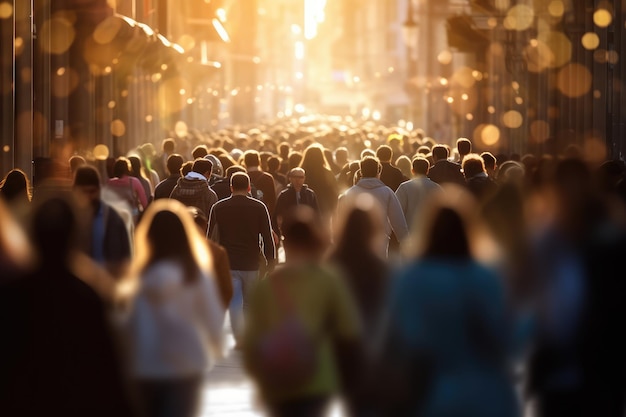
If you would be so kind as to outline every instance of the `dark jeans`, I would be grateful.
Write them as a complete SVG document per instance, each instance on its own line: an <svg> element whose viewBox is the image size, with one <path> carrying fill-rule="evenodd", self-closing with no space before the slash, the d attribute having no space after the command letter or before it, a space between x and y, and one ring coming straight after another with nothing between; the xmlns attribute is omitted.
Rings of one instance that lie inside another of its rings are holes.
<svg viewBox="0 0 626 417"><path fill-rule="evenodd" d="M328 396L316 396L299 399L296 399L279 403L268 404L269 415L273 417L320 417L324 415L327 410L330 397Z"/></svg>
<svg viewBox="0 0 626 417"><path fill-rule="evenodd" d="M197 414L201 397L201 390L203 379L201 375L191 377L167 379L140 379L136 381L137 385L137 393L142 417L195 417Z"/></svg>

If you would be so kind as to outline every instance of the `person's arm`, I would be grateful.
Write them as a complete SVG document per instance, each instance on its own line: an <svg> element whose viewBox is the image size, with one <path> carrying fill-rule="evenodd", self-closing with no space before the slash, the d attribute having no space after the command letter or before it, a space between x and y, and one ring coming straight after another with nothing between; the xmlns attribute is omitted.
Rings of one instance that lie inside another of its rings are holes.
<svg viewBox="0 0 626 417"><path fill-rule="evenodd" d="M145 211L148 205L147 195L146 197L145 191L141 183L137 178L131 177L129 175L129 180L131 181L132 185L132 187L137 195L140 203Z"/></svg>
<svg viewBox="0 0 626 417"><path fill-rule="evenodd" d="M408 207L408 198L406 190L407 187L403 186L403 184L401 184L395 193L402 210L404 214L405 220L405 222L408 217L407 215Z"/></svg>
<svg viewBox="0 0 626 417"><path fill-rule="evenodd" d="M396 195L392 192L390 192L388 200L388 205L387 209L389 220L393 230L397 237L400 243L408 236L409 232L404 213Z"/></svg>
<svg viewBox="0 0 626 417"><path fill-rule="evenodd" d="M218 233L218 228L216 215L215 211L215 206L216 205L212 206L210 210L209 221L207 232L207 238L210 239L215 242L219 243L219 239L217 239Z"/></svg>
<svg viewBox="0 0 626 417"><path fill-rule="evenodd" d="M262 210L259 208L260 226L260 233L262 237L264 254L267 263L270 270L271 270L275 263L276 257L276 253L274 241L272 233L271 222L269 214L267 208L263 203Z"/></svg>

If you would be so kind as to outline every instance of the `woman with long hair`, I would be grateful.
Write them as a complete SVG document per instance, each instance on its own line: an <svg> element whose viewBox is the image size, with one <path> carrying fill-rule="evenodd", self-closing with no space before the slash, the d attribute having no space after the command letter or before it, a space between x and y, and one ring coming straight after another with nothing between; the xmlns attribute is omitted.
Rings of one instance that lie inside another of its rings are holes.
<svg viewBox="0 0 626 417"><path fill-rule="evenodd" d="M168 199L160 199L150 205L136 231L135 240L136 255L132 267L131 278L137 278L138 289L133 301L126 329L130 344L131 373L137 385L140 402L146 416L178 417L195 416L198 408L204 374L211 366L212 358L221 355L222 329L225 309L219 297L217 286L210 272L211 260L205 239L199 232L187 208L177 201Z"/></svg>
<svg viewBox="0 0 626 417"><path fill-rule="evenodd" d="M320 210L322 220L329 220L335 210L339 193L336 180L328 162L324 154L324 148L320 145L315 143L308 146L304 152L300 167L304 169L306 173L308 187L316 193Z"/></svg>
<svg viewBox="0 0 626 417"><path fill-rule="evenodd" d="M4 200L7 203L11 205L21 205L30 203L31 197L30 182L25 172L20 169L16 168L11 170L10 170L0 182L0 195Z"/></svg>
<svg viewBox="0 0 626 417"><path fill-rule="evenodd" d="M387 325L386 353L381 360L383 368L399 379L392 385L396 402L387 402L386 406L392 406L391 415L449 416L470 417L496 417L517 416L519 412L512 382L509 378L510 340L508 336L504 289L499 276L478 262L473 246L481 236L474 229L478 224L475 206L471 196L461 189L450 188L433 200L430 213L415 230L417 239L421 241L414 253L414 260L396 275L388 306L389 318ZM402 399L397 396L399 392L410 393Z"/></svg>

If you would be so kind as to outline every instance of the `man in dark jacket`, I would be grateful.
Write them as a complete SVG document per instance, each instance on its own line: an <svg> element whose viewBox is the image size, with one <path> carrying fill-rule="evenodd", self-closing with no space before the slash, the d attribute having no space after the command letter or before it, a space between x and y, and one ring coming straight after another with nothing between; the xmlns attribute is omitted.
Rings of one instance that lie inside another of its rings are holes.
<svg viewBox="0 0 626 417"><path fill-rule="evenodd" d="M168 157L167 162L167 169L169 173L168 177L160 182L155 188L154 195L154 199L169 198L178 181L181 177L180 169L184 161L182 156L178 154L173 154Z"/></svg>
<svg viewBox="0 0 626 417"><path fill-rule="evenodd" d="M272 214L276 203L276 191L273 177L269 173L261 171L260 166L260 155L257 151L249 150L244 153L244 163L250 180L262 194L261 200L265 203L270 214Z"/></svg>
<svg viewBox="0 0 626 417"><path fill-rule="evenodd" d="M432 149L432 154L434 165L430 168L428 176L431 180L441 185L445 183L449 182L464 186L465 184L465 179L461 171L461 166L454 162L448 161L449 153L448 148L442 145L435 145Z"/></svg>
<svg viewBox="0 0 626 417"><path fill-rule="evenodd" d="M247 174L236 171L231 178L231 196L216 203L210 211L208 237L220 244L226 249L230 263L233 288L233 296L230 303L229 312L234 336L239 346L243 334L244 318L244 310L247 305L250 292L259 276L259 270L262 266L271 272L275 263L276 253L269 214L266 206L261 202L249 196L250 188L250 180ZM260 264L261 252L264 258L265 265Z"/></svg>
<svg viewBox="0 0 626 417"><path fill-rule="evenodd" d="M209 187L208 179L211 175L212 167L212 162L206 159L201 158L195 160L193 164L192 171L188 173L185 177L179 179L176 186L171 193L170 198L178 200L187 206L197 207L205 213L210 212L211 207L217 202L218 198L216 193Z"/></svg>
<svg viewBox="0 0 626 417"><path fill-rule="evenodd" d="M131 246L129 234L124 221L117 211L103 201L100 196L101 186L99 173L94 167L86 165L77 169L74 178L73 187L81 205L89 216L91 227L85 235L86 239L85 252L97 263L104 267L114 277L120 277L131 257Z"/></svg>
<svg viewBox="0 0 626 417"><path fill-rule="evenodd" d="M379 160L382 167L379 179L395 192L401 183L407 180L399 169L391 164L393 153L392 148L386 145L380 145L376 152L376 156Z"/></svg>
<svg viewBox="0 0 626 417"><path fill-rule="evenodd" d="M275 232L281 235L280 228L282 220L287 213L295 207L299 205L309 205L319 216L319 209L315 192L305 184L305 172L303 168L297 167L290 170L288 174L289 184L286 189L281 192L277 199L276 205L272 219L272 224Z"/></svg>

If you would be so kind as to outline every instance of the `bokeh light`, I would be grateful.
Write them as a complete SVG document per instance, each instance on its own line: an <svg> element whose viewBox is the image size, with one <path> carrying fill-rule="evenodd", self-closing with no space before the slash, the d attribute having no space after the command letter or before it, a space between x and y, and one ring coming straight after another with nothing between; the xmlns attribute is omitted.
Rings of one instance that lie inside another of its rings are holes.
<svg viewBox="0 0 626 417"><path fill-rule="evenodd" d="M576 63L572 63L560 70L557 76L557 88L566 96L572 98L583 96L591 91L592 83L592 76L589 70L585 66Z"/></svg>
<svg viewBox="0 0 626 417"><path fill-rule="evenodd" d="M509 128L514 129L519 128L523 123L523 117L521 113L515 110L511 110L504 113L502 117L502 121L505 126Z"/></svg>
<svg viewBox="0 0 626 417"><path fill-rule="evenodd" d="M603 28L608 27L612 22L613 18L612 14L608 10L601 8L594 12L593 19L594 22L596 26Z"/></svg>
<svg viewBox="0 0 626 417"><path fill-rule="evenodd" d="M51 91L52 95L58 98L66 98L74 92L78 86L80 81L80 77L76 70L69 68L61 67L54 73L57 75L51 78Z"/></svg>
<svg viewBox="0 0 626 417"><path fill-rule="evenodd" d="M531 123L530 128L531 138L534 142L538 143L542 143L546 141L550 136L550 127L549 123L543 120L536 120Z"/></svg>
<svg viewBox="0 0 626 417"><path fill-rule="evenodd" d="M452 82L457 85L459 85L464 88L468 89L473 87L476 81L473 75L473 69L464 65L463 67L458 68L455 72L452 77Z"/></svg>
<svg viewBox="0 0 626 417"><path fill-rule="evenodd" d="M509 30L513 30L522 31L529 29L532 25L534 21L534 10L530 7L526 5L520 4L509 9L503 23L505 28Z"/></svg>
<svg viewBox="0 0 626 417"><path fill-rule="evenodd" d="M117 119L112 121L110 126L111 134L114 136L119 137L123 136L126 132L126 127L123 121L119 119Z"/></svg>
<svg viewBox="0 0 626 417"><path fill-rule="evenodd" d="M75 39L75 31L71 22L64 18L60 17L53 17L43 23L40 32L39 39L41 50L50 54L62 54L68 51L72 45Z"/></svg>
<svg viewBox="0 0 626 417"><path fill-rule="evenodd" d="M6 2L2 2L1 4L0 2L0 19L8 19L12 17L13 13L13 7L10 3Z"/></svg>
<svg viewBox="0 0 626 417"><path fill-rule="evenodd" d="M565 11L565 6L562 0L554 0L549 3L548 7L548 11L551 16L559 18L563 16Z"/></svg>
<svg viewBox="0 0 626 417"><path fill-rule="evenodd" d="M492 146L498 143L500 139L500 129L496 126L492 124L480 124L474 131L474 140L487 146Z"/></svg>
<svg viewBox="0 0 626 417"><path fill-rule="evenodd" d="M187 136L188 132L188 128L187 124L183 121L178 121L175 125L174 131L178 137L183 137Z"/></svg>
<svg viewBox="0 0 626 417"><path fill-rule="evenodd" d="M115 38L121 29L123 20L116 16L110 16L98 24L95 29L92 36L95 42L102 45L108 44L112 42Z"/></svg>
<svg viewBox="0 0 626 417"><path fill-rule="evenodd" d="M110 154L109 149L106 145L102 144L99 144L94 147L93 152L95 159L100 160L106 160L109 156Z"/></svg>
<svg viewBox="0 0 626 417"><path fill-rule="evenodd" d="M597 48L600 44L600 40L599 36L595 33L591 32L587 32L582 36L581 41L582 44L585 49L589 50L593 50Z"/></svg>
<svg viewBox="0 0 626 417"><path fill-rule="evenodd" d="M438 61L443 65L447 65L451 63L452 59L452 55L450 51L449 50L445 50L441 52L440 52L437 57Z"/></svg>

